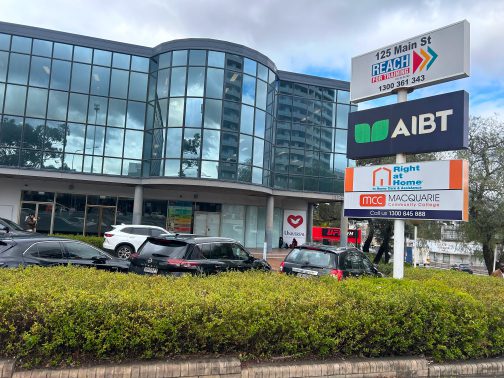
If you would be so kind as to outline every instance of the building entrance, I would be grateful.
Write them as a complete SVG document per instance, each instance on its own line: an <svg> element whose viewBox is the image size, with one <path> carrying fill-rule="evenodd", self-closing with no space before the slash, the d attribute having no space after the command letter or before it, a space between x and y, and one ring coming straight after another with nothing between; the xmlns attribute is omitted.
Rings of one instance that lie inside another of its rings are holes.
<svg viewBox="0 0 504 378"><path fill-rule="evenodd" d="M87 205L85 213L84 230L84 235L90 235L103 236L103 233L111 229L111 226L115 224L116 216L116 206L91 205Z"/></svg>
<svg viewBox="0 0 504 378"><path fill-rule="evenodd" d="M221 213L209 212L205 212L196 211L194 214L194 222L193 233L197 235L208 236L220 236L220 223Z"/></svg>
<svg viewBox="0 0 504 378"><path fill-rule="evenodd" d="M21 204L20 220L20 224L24 229L28 229L26 222L29 215L33 214L38 220L34 231L42 233L53 233L51 220L53 215L54 209L54 202L23 201Z"/></svg>

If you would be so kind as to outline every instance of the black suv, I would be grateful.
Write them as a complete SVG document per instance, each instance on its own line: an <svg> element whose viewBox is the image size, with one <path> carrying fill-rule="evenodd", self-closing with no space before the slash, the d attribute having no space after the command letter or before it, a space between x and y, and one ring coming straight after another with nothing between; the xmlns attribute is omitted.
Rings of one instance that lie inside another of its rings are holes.
<svg viewBox="0 0 504 378"><path fill-rule="evenodd" d="M25 231L22 227L15 223L9 220L4 218L0 218L0 236L4 234L15 235L26 235L26 236L34 234L33 232Z"/></svg>
<svg viewBox="0 0 504 378"><path fill-rule="evenodd" d="M71 265L115 271L127 272L129 269L129 262L117 259L92 246L82 242L68 239L43 236L39 234L33 234L28 236L0 234L0 268L13 268L21 266L46 266Z"/></svg>
<svg viewBox="0 0 504 378"><path fill-rule="evenodd" d="M220 237L205 237L193 235L174 235L176 236L148 237L139 250L138 254L132 254L130 258L131 264L130 271L141 274L158 274L179 276L185 274L214 274L231 270L244 271L255 269L269 271L272 267L264 260L255 258L242 246L232 239Z"/></svg>
<svg viewBox="0 0 504 378"><path fill-rule="evenodd" d="M354 277L366 275L371 276L382 277L382 275L363 252L355 248L335 248L330 246L318 245L303 245L293 249L286 257L280 266L280 271L289 274L296 275L302 277L310 277L328 275L334 276L340 280L347 277Z"/></svg>

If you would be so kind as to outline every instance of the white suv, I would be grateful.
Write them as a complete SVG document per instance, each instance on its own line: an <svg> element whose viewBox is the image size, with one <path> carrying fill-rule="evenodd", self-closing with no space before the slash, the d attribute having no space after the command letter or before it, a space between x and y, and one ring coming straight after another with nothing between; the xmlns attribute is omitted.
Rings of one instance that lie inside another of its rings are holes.
<svg viewBox="0 0 504 378"><path fill-rule="evenodd" d="M103 247L105 250L114 251L119 259L128 259L132 253L135 253L138 249L149 236L159 236L163 234L172 235L170 232L160 227L148 225L114 225L112 230L104 233L104 240Z"/></svg>

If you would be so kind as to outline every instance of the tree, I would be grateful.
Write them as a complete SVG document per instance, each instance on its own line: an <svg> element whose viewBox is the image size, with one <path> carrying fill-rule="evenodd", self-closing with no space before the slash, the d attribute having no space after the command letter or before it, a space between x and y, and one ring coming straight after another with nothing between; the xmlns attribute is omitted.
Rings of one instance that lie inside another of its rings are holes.
<svg viewBox="0 0 504 378"><path fill-rule="evenodd" d="M503 242L504 209L504 123L494 118L472 117L470 121L469 138L469 149L457 152L457 157L469 160L469 222L462 225L462 229L467 239L481 243L485 264L489 273L493 272L493 256L496 243Z"/></svg>

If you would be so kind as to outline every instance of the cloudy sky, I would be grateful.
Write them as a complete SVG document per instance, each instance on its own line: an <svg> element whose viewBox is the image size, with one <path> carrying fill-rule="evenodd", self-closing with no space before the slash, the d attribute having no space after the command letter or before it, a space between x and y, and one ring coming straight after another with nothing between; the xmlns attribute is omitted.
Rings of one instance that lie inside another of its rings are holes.
<svg viewBox="0 0 504 378"><path fill-rule="evenodd" d="M504 0L418 0L414 1L388 0L147 0L140 1L122 0L0 0L0 21L16 23L52 29L152 47L169 40L196 37L222 39L251 47L270 57L279 69L350 80L352 57L465 19L469 21L471 29L471 77L415 91L410 95L411 99L462 89L470 93L472 115L491 116L496 114L504 120L504 52L502 39L504 35ZM360 109L396 102L394 95L361 104Z"/></svg>

